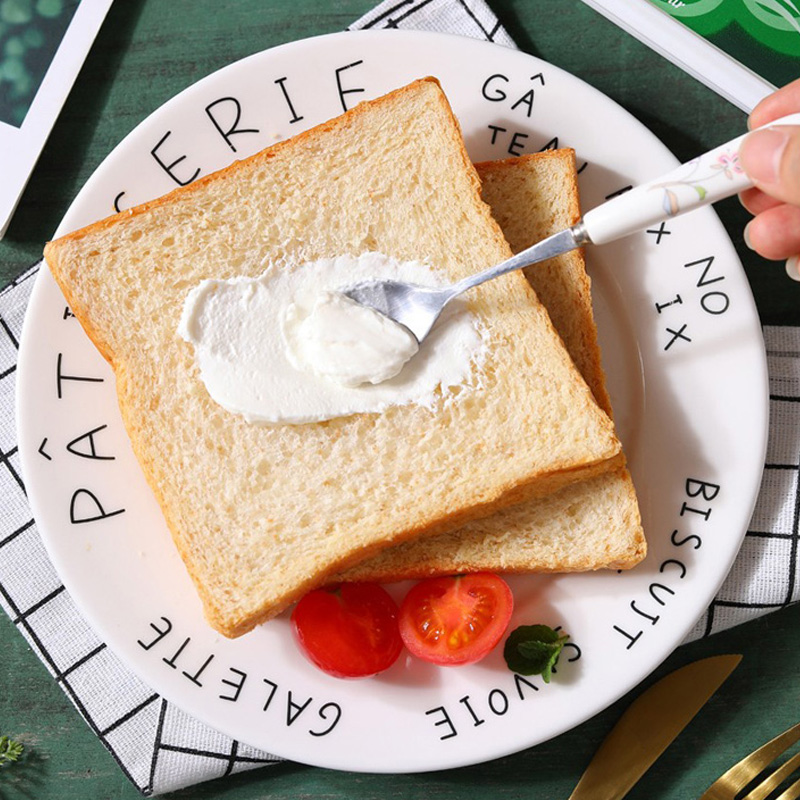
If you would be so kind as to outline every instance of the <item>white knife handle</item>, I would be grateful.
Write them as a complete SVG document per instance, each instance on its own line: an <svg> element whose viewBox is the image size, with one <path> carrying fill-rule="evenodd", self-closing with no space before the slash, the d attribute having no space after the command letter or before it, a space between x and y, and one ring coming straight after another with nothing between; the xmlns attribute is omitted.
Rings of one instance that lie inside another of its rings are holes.
<svg viewBox="0 0 800 800"><path fill-rule="evenodd" d="M739 150L745 134L700 156L659 178L634 188L591 210L584 215L583 224L593 244L604 244L641 230L653 224L729 197L754 185L738 163ZM766 127L785 125L800 125L800 114L794 114L770 122Z"/></svg>

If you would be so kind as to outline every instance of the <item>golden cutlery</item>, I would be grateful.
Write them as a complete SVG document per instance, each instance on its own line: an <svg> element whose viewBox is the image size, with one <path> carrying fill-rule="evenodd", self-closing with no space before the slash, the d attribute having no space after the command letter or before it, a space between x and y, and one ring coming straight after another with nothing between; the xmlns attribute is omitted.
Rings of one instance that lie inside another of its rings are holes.
<svg viewBox="0 0 800 800"><path fill-rule="evenodd" d="M741 655L724 655L703 659L676 670L660 680L638 697L625 712L603 742L568 800L621 800L644 773L701 709L741 661Z"/></svg>
<svg viewBox="0 0 800 800"><path fill-rule="evenodd" d="M760 747L733 766L714 782L699 800L733 800L758 776L774 761L793 744L800 739L800 722ZM797 753L781 765L765 778L747 794L745 800L764 800L793 774L800 766L800 753ZM800 779L798 779L773 800L797 800L800 796Z"/></svg>

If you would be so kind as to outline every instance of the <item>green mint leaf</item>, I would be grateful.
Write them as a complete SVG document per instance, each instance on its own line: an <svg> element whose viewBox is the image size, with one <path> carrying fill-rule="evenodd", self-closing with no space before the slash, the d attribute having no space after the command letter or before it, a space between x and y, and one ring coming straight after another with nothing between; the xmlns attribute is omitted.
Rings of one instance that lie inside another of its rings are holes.
<svg viewBox="0 0 800 800"><path fill-rule="evenodd" d="M0 737L0 767L12 762L17 761L21 755L23 750L23 745L20 743L11 739L7 735Z"/></svg>
<svg viewBox="0 0 800 800"><path fill-rule="evenodd" d="M521 675L541 675L546 684L550 682L552 671L569 636L544 625L518 626L509 636L504 647L504 656L509 669Z"/></svg>
<svg viewBox="0 0 800 800"><path fill-rule="evenodd" d="M545 683L549 683L553 667L564 645L560 643L547 643L534 641L532 642L523 642L518 645L518 651L525 660L532 674L541 674Z"/></svg>

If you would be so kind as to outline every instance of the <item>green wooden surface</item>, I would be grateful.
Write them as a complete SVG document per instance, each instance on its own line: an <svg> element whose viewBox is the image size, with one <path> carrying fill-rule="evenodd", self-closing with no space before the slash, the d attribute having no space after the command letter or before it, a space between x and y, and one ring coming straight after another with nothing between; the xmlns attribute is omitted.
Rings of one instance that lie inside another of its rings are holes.
<svg viewBox="0 0 800 800"><path fill-rule="evenodd" d="M341 30L373 5L365 0L117 0L62 112L0 250L0 283L5 283L37 258L78 189L117 142L139 122L177 92L230 61L271 46L309 36ZM613 98L649 127L683 160L740 133L745 115L575 0L494 0L492 5L520 47L573 73ZM792 608L695 644L679 648L653 677L703 655L742 652L745 660L721 691L628 797L673 800L695 797L733 761L800 718L800 608ZM601 739L636 692L578 728L538 747L498 761L454 771L408 776L357 775L284 764L172 794L176 798L471 798L566 798ZM134 798L138 795L6 617L0 614L0 731L21 738L27 747L23 763L0 771L0 799ZM773 324L800 324L800 286L787 281L780 266L766 263L743 247L740 232L748 216L734 199L717 207L746 268L763 322Z"/></svg>

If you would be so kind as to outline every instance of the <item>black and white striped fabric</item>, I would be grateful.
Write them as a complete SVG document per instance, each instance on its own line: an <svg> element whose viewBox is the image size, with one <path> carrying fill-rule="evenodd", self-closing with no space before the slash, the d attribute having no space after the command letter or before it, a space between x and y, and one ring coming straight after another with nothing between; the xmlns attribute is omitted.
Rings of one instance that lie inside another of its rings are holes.
<svg viewBox="0 0 800 800"><path fill-rule="evenodd" d="M700 638L785 607L800 600L800 553L798 549L800 536L800 328L792 326L765 326L763 330L768 362L770 400L770 424L764 470L758 499L740 552L722 587L689 636L689 640Z"/></svg>
<svg viewBox="0 0 800 800"><path fill-rule="evenodd" d="M20 473L15 420L15 380L19 337L37 267L33 267L0 293L0 491L3 501L0 511L0 604L122 769L144 795L159 794L218 777L277 762L277 758L226 737L175 708L133 675L94 633L77 610L50 563L29 510ZM689 638L698 638L790 604L800 598L797 582L800 427L800 328L766 328L765 335L769 357L772 423L768 457L759 503L742 551L721 591ZM412 28L462 34L513 47L512 41L483 0L386 0L350 28Z"/></svg>
<svg viewBox="0 0 800 800"><path fill-rule="evenodd" d="M456 34L487 40L496 44L514 48L516 45L489 7L481 0L385 0L350 26L349 30L398 28Z"/></svg>

